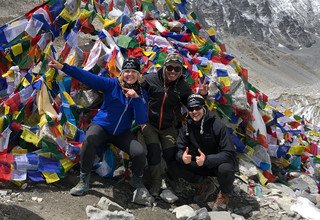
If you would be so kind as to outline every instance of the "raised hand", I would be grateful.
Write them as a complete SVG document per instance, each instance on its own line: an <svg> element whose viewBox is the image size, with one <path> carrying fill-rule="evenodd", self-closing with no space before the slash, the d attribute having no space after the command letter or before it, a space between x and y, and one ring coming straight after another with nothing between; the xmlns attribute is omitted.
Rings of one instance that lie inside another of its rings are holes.
<svg viewBox="0 0 320 220"><path fill-rule="evenodd" d="M198 152L200 153L200 156L196 156L196 162L198 166L203 166L204 162L206 158L205 154L198 148Z"/></svg>
<svg viewBox="0 0 320 220"><path fill-rule="evenodd" d="M187 146L186 149L183 154L182 157L183 162L186 164L190 164L192 159L192 157L189 153L189 149Z"/></svg>
<svg viewBox="0 0 320 220"><path fill-rule="evenodd" d="M204 75L204 79L202 83L201 84L201 80L199 78L199 82L198 93L203 96L204 96L208 94L209 87L207 83L206 83L207 81L205 76Z"/></svg>
<svg viewBox="0 0 320 220"><path fill-rule="evenodd" d="M138 98L139 96L134 89L130 89L123 87L122 88L124 93L127 98Z"/></svg>
<svg viewBox="0 0 320 220"><path fill-rule="evenodd" d="M60 71L63 67L63 64L62 64L56 60L52 57L50 55L50 60L51 60L48 64L49 67L52 68L59 69Z"/></svg>

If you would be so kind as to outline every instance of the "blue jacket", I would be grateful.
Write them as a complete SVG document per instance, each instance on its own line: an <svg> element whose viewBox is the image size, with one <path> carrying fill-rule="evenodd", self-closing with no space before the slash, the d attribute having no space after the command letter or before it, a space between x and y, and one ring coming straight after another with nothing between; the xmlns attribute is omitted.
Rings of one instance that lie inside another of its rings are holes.
<svg viewBox="0 0 320 220"><path fill-rule="evenodd" d="M64 64L62 71L68 75L74 78L83 83L91 88L104 93L104 100L102 104L100 109L91 122L101 126L102 126L107 133L113 135L117 135L122 133L130 129L132 125L133 120L135 120L136 124L144 124L147 122L148 118L147 94L145 90L142 89L143 97L133 98L126 98L123 92L119 82L117 78L110 78L98 76L90 72L77 67Z"/></svg>

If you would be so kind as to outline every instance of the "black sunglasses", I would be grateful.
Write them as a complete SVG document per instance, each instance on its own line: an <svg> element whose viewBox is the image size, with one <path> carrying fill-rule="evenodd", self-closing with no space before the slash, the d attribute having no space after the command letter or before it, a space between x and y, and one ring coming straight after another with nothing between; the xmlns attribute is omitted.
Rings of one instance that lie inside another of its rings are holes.
<svg viewBox="0 0 320 220"><path fill-rule="evenodd" d="M166 70L172 72L174 69L174 72L180 72L182 68L179 66L174 66L168 65L170 66L166 66Z"/></svg>
<svg viewBox="0 0 320 220"><path fill-rule="evenodd" d="M198 111L198 110L202 109L202 106L196 106L194 107L188 107L188 111L193 112L194 110Z"/></svg>

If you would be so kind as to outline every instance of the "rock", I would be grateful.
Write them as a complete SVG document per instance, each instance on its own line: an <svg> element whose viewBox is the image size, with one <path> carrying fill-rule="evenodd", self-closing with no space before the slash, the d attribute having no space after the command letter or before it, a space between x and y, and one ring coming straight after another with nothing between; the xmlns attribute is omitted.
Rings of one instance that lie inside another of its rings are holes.
<svg viewBox="0 0 320 220"><path fill-rule="evenodd" d="M279 207L277 203L271 203L270 202L269 207L274 210L279 210Z"/></svg>
<svg viewBox="0 0 320 220"><path fill-rule="evenodd" d="M190 217L186 220L209 220L211 219L206 208L200 208L202 209L198 209L195 213L195 216L191 217Z"/></svg>
<svg viewBox="0 0 320 220"><path fill-rule="evenodd" d="M300 189L298 190L303 191L306 190L311 192L309 193L318 193L318 187L316 182L311 176L301 173L299 176L293 179L288 181L289 183L292 187L293 188Z"/></svg>
<svg viewBox="0 0 320 220"><path fill-rule="evenodd" d="M290 210L291 205L295 203L294 202L297 200L293 198L292 198L285 196L287 197L278 198L275 200L274 201L278 204L280 208L287 212L291 211Z"/></svg>
<svg viewBox="0 0 320 220"><path fill-rule="evenodd" d="M236 213L232 213L231 216L233 219L234 220L245 220L245 218L243 216L235 214Z"/></svg>
<svg viewBox="0 0 320 220"><path fill-rule="evenodd" d="M291 206L290 210L296 212L304 218L314 220L319 219L320 214L320 210L317 208L315 206L311 201L303 197L298 197L297 200L297 202Z"/></svg>
<svg viewBox="0 0 320 220"><path fill-rule="evenodd" d="M105 197L101 197L101 198L98 203L97 206L101 208L102 210L115 211L124 211L125 209L118 204L112 201Z"/></svg>
<svg viewBox="0 0 320 220"><path fill-rule="evenodd" d="M41 203L43 200L43 198L38 198L35 200L39 203Z"/></svg>
<svg viewBox="0 0 320 220"><path fill-rule="evenodd" d="M6 196L8 192L6 191L8 190L0 190L0 196Z"/></svg>
<svg viewBox="0 0 320 220"><path fill-rule="evenodd" d="M163 190L161 194L160 195L160 196L164 201L169 203L171 204L178 200L178 198L171 190L167 189Z"/></svg>
<svg viewBox="0 0 320 220"><path fill-rule="evenodd" d="M252 206L246 206L238 208L237 207L234 211L234 213L235 213L242 216L247 216L252 210L253 209Z"/></svg>
<svg viewBox="0 0 320 220"><path fill-rule="evenodd" d="M178 207L173 210L173 213L175 213L177 219L186 219L192 217L196 215L196 212L191 207L187 205L183 205Z"/></svg>
<svg viewBox="0 0 320 220"><path fill-rule="evenodd" d="M227 211L212 211L207 213L209 214L209 215L211 219L226 220L233 220L232 216L231 218L231 213Z"/></svg>
<svg viewBox="0 0 320 220"><path fill-rule="evenodd" d="M134 220L134 215L124 211L113 211L113 212L106 210L102 210L89 205L89 206L86 207L86 212L88 219L93 220L106 220L104 219L113 220L120 220L118 219L125 220Z"/></svg>
<svg viewBox="0 0 320 220"><path fill-rule="evenodd" d="M242 159L240 159L239 162L239 170L241 174L250 178L252 176L256 176L258 173L257 167L253 164Z"/></svg>
<svg viewBox="0 0 320 220"><path fill-rule="evenodd" d="M139 188L134 191L132 201L133 202L137 204L149 206L152 206L155 200L154 200L153 196L151 196L148 190L144 188Z"/></svg>
<svg viewBox="0 0 320 220"><path fill-rule="evenodd" d="M291 197L296 197L296 195L293 190L289 187L283 184L277 183L268 183L267 186L271 191L272 193L272 189L276 189L280 191L281 192L281 196L282 195L286 194L284 195ZM274 190L273 192L275 192Z"/></svg>
<svg viewBox="0 0 320 220"><path fill-rule="evenodd" d="M33 201L37 201L37 197L33 197L31 198Z"/></svg>

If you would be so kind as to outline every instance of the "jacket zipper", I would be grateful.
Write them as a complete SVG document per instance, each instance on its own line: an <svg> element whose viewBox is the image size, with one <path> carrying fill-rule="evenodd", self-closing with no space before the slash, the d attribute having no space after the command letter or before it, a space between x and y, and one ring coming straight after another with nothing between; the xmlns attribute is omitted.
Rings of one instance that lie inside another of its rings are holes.
<svg viewBox="0 0 320 220"><path fill-rule="evenodd" d="M159 131L161 129L162 125L163 110L164 105L167 95L167 90L169 89L165 88L164 93L164 95L161 106L160 111L159 126Z"/></svg>
<svg viewBox="0 0 320 220"><path fill-rule="evenodd" d="M128 101L126 98L126 104L125 108L120 117L115 129L113 133L114 136L119 126L123 116L127 110L128 108L129 103L131 102L131 97L128 103Z"/></svg>

